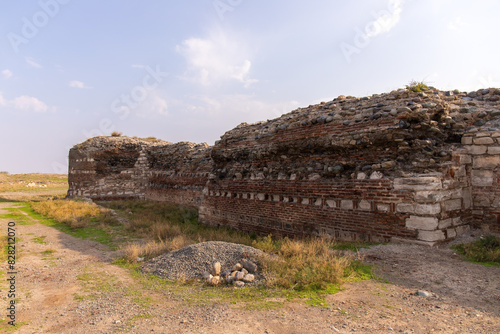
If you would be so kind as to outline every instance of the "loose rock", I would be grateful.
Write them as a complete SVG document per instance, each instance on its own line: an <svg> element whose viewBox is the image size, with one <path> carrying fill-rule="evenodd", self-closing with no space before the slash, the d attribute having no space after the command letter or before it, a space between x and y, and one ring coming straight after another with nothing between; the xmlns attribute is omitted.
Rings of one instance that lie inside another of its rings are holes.
<svg viewBox="0 0 500 334"><path fill-rule="evenodd" d="M235 281L234 284L236 287L240 288L245 286L245 283L242 281Z"/></svg>

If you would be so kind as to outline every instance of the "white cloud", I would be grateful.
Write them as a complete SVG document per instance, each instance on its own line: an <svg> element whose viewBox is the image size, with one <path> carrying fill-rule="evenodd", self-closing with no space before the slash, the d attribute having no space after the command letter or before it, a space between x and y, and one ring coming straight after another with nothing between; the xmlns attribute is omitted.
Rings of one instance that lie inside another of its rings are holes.
<svg viewBox="0 0 500 334"><path fill-rule="evenodd" d="M6 69L1 72L4 78L7 79L11 78L13 74L12 71L11 71L7 69Z"/></svg>
<svg viewBox="0 0 500 334"><path fill-rule="evenodd" d="M479 81L481 85L481 88L487 88L496 87L500 87L500 80L498 80L490 74L487 74L479 76Z"/></svg>
<svg viewBox="0 0 500 334"><path fill-rule="evenodd" d="M149 107L152 112L156 114L163 115L168 115L168 104L166 100L155 95L151 97L145 107Z"/></svg>
<svg viewBox="0 0 500 334"><path fill-rule="evenodd" d="M154 91L148 92L147 98L138 105L137 108L131 109L137 116L147 118L158 115L165 116L169 114L168 110L169 108L167 100L160 96Z"/></svg>
<svg viewBox="0 0 500 334"><path fill-rule="evenodd" d="M69 86L73 88L86 89L92 89L92 87L88 86L86 86L83 82L75 80L74 81L70 81Z"/></svg>
<svg viewBox="0 0 500 334"><path fill-rule="evenodd" d="M24 96L17 97L10 102L9 105L10 105L16 109L21 110L39 112L45 112L49 109L47 105L43 102L34 97L27 96L23 95Z"/></svg>
<svg viewBox="0 0 500 334"><path fill-rule="evenodd" d="M375 14L375 21L372 23L371 28L367 33L367 37L371 38L381 34L386 33L393 29L398 23L400 21L404 0L390 0L387 9Z"/></svg>
<svg viewBox="0 0 500 334"><path fill-rule="evenodd" d="M300 105L298 101L271 102L259 101L254 95L238 94L232 95L224 95L216 97L203 95L191 98L194 100L188 105L183 107L184 110L199 117L217 118L223 120L228 123L229 128L233 122L255 122L278 117L295 109Z"/></svg>
<svg viewBox="0 0 500 334"><path fill-rule="evenodd" d="M249 77L252 62L249 59L246 45L242 43L234 38L228 36L225 32L218 31L210 34L208 38L204 39L200 38L191 38L184 41L176 47L177 51L186 58L188 65L188 78L206 86L219 82L231 80L236 80L242 83L247 87L258 81Z"/></svg>
<svg viewBox="0 0 500 334"><path fill-rule="evenodd" d="M34 97L27 96L25 95L17 97L12 100L6 100L0 91L0 107L4 107L11 108L19 110L36 112L41 113L49 111L49 108L45 103ZM50 111L55 111L55 107L51 107Z"/></svg>
<svg viewBox="0 0 500 334"><path fill-rule="evenodd" d="M456 17L456 18L449 22L447 26L447 27L449 30L460 31L461 29L465 24L461 17Z"/></svg>
<svg viewBox="0 0 500 334"><path fill-rule="evenodd" d="M25 57L25 61L31 66L35 68L42 68L42 66L36 62L33 58L29 57Z"/></svg>
<svg viewBox="0 0 500 334"><path fill-rule="evenodd" d="M137 68L142 69L146 68L146 66L141 64L134 64L130 66L133 68Z"/></svg>

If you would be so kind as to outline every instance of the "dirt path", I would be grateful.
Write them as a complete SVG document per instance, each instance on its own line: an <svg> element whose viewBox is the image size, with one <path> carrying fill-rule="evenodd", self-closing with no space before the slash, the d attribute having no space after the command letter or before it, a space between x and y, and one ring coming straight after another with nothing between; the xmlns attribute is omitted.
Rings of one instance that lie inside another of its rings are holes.
<svg viewBox="0 0 500 334"><path fill-rule="evenodd" d="M192 305L182 300L182 296L166 289L144 291L128 271L111 263L114 253L102 245L72 237L39 223L16 226L18 238L17 289L19 293L17 321L23 324L17 332L22 333L229 333L421 333L500 333L500 268L489 268L462 261L451 252L423 247L403 245L377 246L366 252L366 259L376 265L378 274L396 284L384 283L380 281L368 281L345 284L344 290L326 299L333 306L329 309L308 306L301 302L288 302L278 309L250 311L238 305L216 302L212 305ZM424 289L435 294L429 297L415 296L416 289ZM8 300L4 290L0 297L3 311ZM0 220L2 232L7 230L7 220ZM0 208L13 207L17 203L0 203Z"/></svg>

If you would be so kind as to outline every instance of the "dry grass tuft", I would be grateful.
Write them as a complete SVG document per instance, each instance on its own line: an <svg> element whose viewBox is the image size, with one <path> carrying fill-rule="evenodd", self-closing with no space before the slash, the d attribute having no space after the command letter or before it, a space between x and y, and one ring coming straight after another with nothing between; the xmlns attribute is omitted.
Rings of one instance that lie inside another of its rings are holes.
<svg viewBox="0 0 500 334"><path fill-rule="evenodd" d="M173 238L178 236L182 234L182 231L180 226L167 223L159 221L156 222L151 225L151 232L153 233L154 237L158 239L159 240L165 240Z"/></svg>
<svg viewBox="0 0 500 334"><path fill-rule="evenodd" d="M353 259L336 256L331 249L333 245L333 241L325 238L313 238L301 240L280 239L273 242L271 238L269 237L255 243L255 246L268 252L272 251L275 255L266 255L261 258L262 265L264 273L267 278L267 286L277 286L299 290L315 290L326 289L328 285L341 283L347 269L352 263Z"/></svg>
<svg viewBox="0 0 500 334"><path fill-rule="evenodd" d="M65 224L75 229L87 227L93 220L98 220L101 224L110 225L114 225L118 224L117 219L113 216L109 210L102 210L95 204L81 201L69 200L52 200L54 201L31 202L31 206L35 212L48 217Z"/></svg>
<svg viewBox="0 0 500 334"><path fill-rule="evenodd" d="M177 250L194 243L191 239L188 238L184 235L179 235L175 237L170 241L170 245L171 249L169 250Z"/></svg>
<svg viewBox="0 0 500 334"><path fill-rule="evenodd" d="M168 241L151 241L147 243L143 244L134 243L126 245L121 250L124 258L127 262L132 263L136 263L138 258L142 258L149 259L155 257L164 253L180 249L194 242L182 235L179 235Z"/></svg>
<svg viewBox="0 0 500 334"><path fill-rule="evenodd" d="M121 251L125 260L130 263L135 263L137 262L137 258L140 256L141 252L141 245L139 244L130 244L121 248Z"/></svg>
<svg viewBox="0 0 500 334"><path fill-rule="evenodd" d="M96 218L100 215L100 211L97 205L91 203L69 200L55 200L53 201L33 202L31 205L34 211L42 215L54 219L59 222L64 223L73 228L79 228L86 227L90 222L92 218Z"/></svg>

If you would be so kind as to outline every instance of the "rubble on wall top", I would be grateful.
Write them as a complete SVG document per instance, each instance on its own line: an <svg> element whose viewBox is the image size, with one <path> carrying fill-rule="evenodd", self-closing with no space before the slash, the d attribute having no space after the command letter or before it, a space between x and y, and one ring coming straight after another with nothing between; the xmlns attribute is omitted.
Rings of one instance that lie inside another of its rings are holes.
<svg viewBox="0 0 500 334"><path fill-rule="evenodd" d="M151 137L152 138L142 138L122 136L99 136L97 137L90 138L83 142L74 146L73 149L88 150L88 149L97 150L112 148L121 148L126 149L127 147L131 149L144 148L156 149L157 148L167 148L170 150L204 150L210 146L206 143L196 143L184 141L183 142L173 143Z"/></svg>
<svg viewBox="0 0 500 334"><path fill-rule="evenodd" d="M252 124L242 123L235 128L226 132L216 144L226 143L244 140L256 140L287 129L333 122L341 123L346 126L358 123L364 123L383 118L402 118L406 116L427 118L449 124L453 129L463 133L467 129L483 126L493 119L497 119L497 122L490 122L491 127L496 127L500 113L500 89L495 88L481 89L475 92L441 91L433 88L425 92L413 92L403 89L382 94L375 94L369 97L340 96L328 102L322 102L318 104L296 109L277 118ZM442 116L437 117L435 113L442 113Z"/></svg>
<svg viewBox="0 0 500 334"><path fill-rule="evenodd" d="M412 149L431 145L425 141L436 139L440 143L448 141L445 137L453 136L457 137L477 131L497 131L500 127L500 89L494 88L481 89L473 92L443 91L432 88L424 92L414 92L404 89L364 97L340 96L330 101L296 109L277 118L252 124L242 123L233 129L225 133L213 148L215 150L226 150L225 155L230 155L229 149L237 149L230 144L244 142L246 147L261 145L263 140L273 137L280 133L296 129L306 129L313 126L331 123L346 130L338 135L346 140L337 140L330 138L320 138L322 142L313 143L319 147L334 146L347 148L368 145L375 139L385 141L378 132L385 131L375 126L379 120L386 120L385 124L392 122L393 135L385 145L391 141L398 145L412 139ZM76 150L104 150L117 147L129 150L144 148L155 151L173 152L183 154L204 154L207 149L212 150L209 145L186 142L172 143L154 138L107 137L103 136L90 139L72 148ZM366 130L352 131L352 125ZM363 131L376 131L371 135L366 136ZM413 132L410 136L405 132Z"/></svg>

